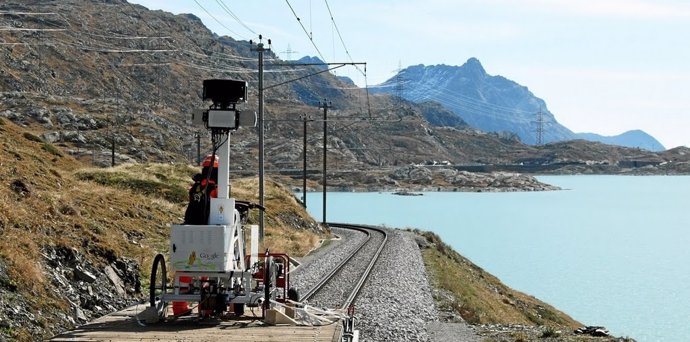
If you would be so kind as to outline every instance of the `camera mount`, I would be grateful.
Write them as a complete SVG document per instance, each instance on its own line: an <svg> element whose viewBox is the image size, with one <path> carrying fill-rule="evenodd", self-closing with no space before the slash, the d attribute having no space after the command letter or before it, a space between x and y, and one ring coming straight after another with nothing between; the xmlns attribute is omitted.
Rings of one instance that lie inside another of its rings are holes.
<svg viewBox="0 0 690 342"><path fill-rule="evenodd" d="M256 123L256 113L243 113L235 107L239 103L246 102L247 96L247 81L220 79L209 79L203 81L203 92L202 96L203 100L211 100L213 104L207 110L199 112L193 113L192 118L193 124L205 127L213 132L227 132L231 130L236 130L241 126L255 127Z"/></svg>
<svg viewBox="0 0 690 342"><path fill-rule="evenodd" d="M229 109L230 105L234 108L237 103L246 102L247 96L247 82L245 81L218 79L209 79L203 81L203 100L212 100L214 109L226 110Z"/></svg>

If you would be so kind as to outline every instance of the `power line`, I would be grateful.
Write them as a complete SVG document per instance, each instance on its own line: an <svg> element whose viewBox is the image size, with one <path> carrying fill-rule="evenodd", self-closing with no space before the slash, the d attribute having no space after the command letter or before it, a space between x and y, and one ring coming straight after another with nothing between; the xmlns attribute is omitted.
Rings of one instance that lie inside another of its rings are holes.
<svg viewBox="0 0 690 342"><path fill-rule="evenodd" d="M424 93L428 94L429 91L439 94L443 93L454 98L456 97L466 99L466 101L474 102L479 105L487 106L500 111L505 112L517 114L533 114L533 111L522 110L512 107L508 107L480 101L475 98L470 97L459 93L452 93L448 94L450 90L441 88L433 87L427 84L423 84L421 89ZM417 98L433 99L428 96L421 96ZM412 93L410 97L414 97L414 93ZM410 81L405 82L409 83Z"/></svg>
<svg viewBox="0 0 690 342"><path fill-rule="evenodd" d="M199 53L178 47L174 49L124 49L105 42L95 41L96 45L100 45L100 47L93 47L81 42L79 43L72 43L60 41L58 44L72 46L70 47L79 48L88 51L93 51L109 53L147 53L170 52L179 52L191 55L202 56L206 58L213 58L206 53ZM214 71L239 73L250 72L255 69L238 68L232 69L225 67L218 68L212 64L206 63L206 66L200 66L196 63L192 62L186 62L175 61L175 64L213 72ZM160 39L172 39L172 37L166 36L111 36L111 32L106 35L101 35L88 32L83 32L93 37L122 39L123 40ZM169 65L172 63L159 62L154 63L133 63L125 66L160 66ZM217 58L222 58L227 60L240 61L249 61L253 59L230 55L226 55L234 58L224 56L222 57L214 56ZM153 28L147 21L143 21L151 31L159 31ZM134 8L134 11L138 13L138 9ZM176 45L173 39L173 45Z"/></svg>
<svg viewBox="0 0 690 342"><path fill-rule="evenodd" d="M281 54L284 53L286 54L286 60L292 60L292 58L291 58L293 53L299 53L298 51L292 50L289 44L288 45L287 50L285 51L280 52Z"/></svg>
<svg viewBox="0 0 690 342"><path fill-rule="evenodd" d="M53 12L23 12L5 11L0 11L0 15L57 15L57 13Z"/></svg>
<svg viewBox="0 0 690 342"><path fill-rule="evenodd" d="M333 25L342 45L348 58L349 58L350 62L354 62L345 43L338 27L333 16L331 9L327 0L324 0L325 3L329 13L331 21L332 21ZM356 64L355 66L360 73L364 74L364 73Z"/></svg>
<svg viewBox="0 0 690 342"><path fill-rule="evenodd" d="M213 19L220 25L233 34L244 40L246 40L247 39L243 36L236 33L225 25L220 21L196 0L193 0L197 5Z"/></svg>
<svg viewBox="0 0 690 342"><path fill-rule="evenodd" d="M404 99L404 81L405 81L402 75L402 68L400 60L399 63L397 71L395 78L395 94L397 98L398 105L402 108L403 103Z"/></svg>
<svg viewBox="0 0 690 342"><path fill-rule="evenodd" d="M224 0L216 0L216 1L223 9L241 25L244 27L254 35L259 35L242 21L238 16L233 13L230 9L223 1Z"/></svg>
<svg viewBox="0 0 690 342"><path fill-rule="evenodd" d="M92 51L106 53L150 53L169 52L173 52L178 50L172 49L111 49L99 48L87 46L83 44L76 44L68 42L57 40L58 44L67 45L87 51Z"/></svg>
<svg viewBox="0 0 690 342"><path fill-rule="evenodd" d="M299 17L296 13L289 1L290 0L286 0L286 2L295 17L305 33L312 44L321 58L322 61L326 62L326 60L321 52L315 43L313 39L313 35L308 32L302 23L300 18Z"/></svg>
<svg viewBox="0 0 690 342"><path fill-rule="evenodd" d="M52 43L42 44L34 44L26 42L18 43L1 43L5 45L13 45L36 46L41 45L52 46L61 45L66 47L96 52L109 53L136 54L140 53L144 54L175 53L175 57L153 63L126 63L114 64L110 63L113 68L118 66L129 67L161 67L173 64L185 67L198 69L210 72L245 73L257 72L254 68L231 67L231 62L248 61L253 59L228 54L216 55L212 56L206 53L200 53L182 48L171 36L153 36L136 34L131 36L119 35L109 32L103 32L106 34L99 34L93 32L102 32L97 30L83 31L78 32L68 27L79 27L70 24L70 21L65 18L65 24L68 29L61 29L65 34L66 40L52 39ZM166 46L172 48L127 48L113 44L111 42L92 38L104 38L120 40L140 40L153 39L166 40ZM310 69L294 69L285 71L269 70L265 72L291 72L295 73L310 72ZM192 57L195 56L214 59L205 63ZM142 20L151 31L159 31L152 27L148 20ZM56 27L61 27L54 23L47 22L44 24ZM87 35L78 38L77 33ZM139 9L133 8L134 13L138 13ZM276 61L278 59L266 59ZM215 59L222 59L216 62Z"/></svg>
<svg viewBox="0 0 690 342"><path fill-rule="evenodd" d="M134 36L102 35L96 34L88 32L82 32L85 34L91 36L102 38L110 39L129 40L134 40L155 39L170 39L173 37L169 36Z"/></svg>
<svg viewBox="0 0 690 342"><path fill-rule="evenodd" d="M7 27L0 27L0 31L21 31L42 32L53 32L66 31L66 29L49 29L29 28L20 28L5 26Z"/></svg>
<svg viewBox="0 0 690 342"><path fill-rule="evenodd" d="M169 49L121 49L110 44L98 44L103 42L97 42L98 47L92 46L82 43L73 43L57 39L52 44L16 43L0 43L0 45L25 45L30 46L45 45L49 46L60 45L88 51L107 53L150 53L173 52L180 52L185 53L191 56L201 56L209 59L211 56L187 50ZM235 73L247 73L256 72L257 69L237 67L228 67L224 66L218 67L208 63L204 65L177 60L172 58L171 62L141 63L119 64L122 66L161 66L173 64L213 72L213 71ZM229 61L244 61L249 58L225 58ZM297 72L306 71L307 69L288 70L288 72ZM266 72L276 72L271 70Z"/></svg>
<svg viewBox="0 0 690 342"><path fill-rule="evenodd" d="M534 112L507 107L479 101L470 97L461 94L453 93L446 89L433 88L428 85L426 85L416 92L422 91L425 94L421 96L410 95L413 101L419 102L421 100L441 100L447 103L453 104L459 107L464 106L470 107L484 113L490 114L507 119L514 120L515 116L510 116L509 114L517 115L521 116L532 115Z"/></svg>
<svg viewBox="0 0 690 342"><path fill-rule="evenodd" d="M503 120L514 120L517 118L508 114L522 114L514 112L509 112L495 108L491 108L490 104L478 102L471 102L449 95L441 94L441 91L434 91L438 94L423 97L415 101L425 100L441 102L447 105L453 105L465 109L471 110L476 113L490 115Z"/></svg>
<svg viewBox="0 0 690 342"><path fill-rule="evenodd" d="M251 58L234 55L230 54L225 54L224 56L221 52L221 56L215 58L218 58L230 61L250 61L254 63L255 59ZM195 55L207 58L211 58L212 56L204 53L200 53L191 51L186 49L180 49L179 51L186 53Z"/></svg>
<svg viewBox="0 0 690 342"><path fill-rule="evenodd" d="M536 146L540 146L544 144L545 123L543 112L541 107L537 113L537 117L535 122L536 126Z"/></svg>

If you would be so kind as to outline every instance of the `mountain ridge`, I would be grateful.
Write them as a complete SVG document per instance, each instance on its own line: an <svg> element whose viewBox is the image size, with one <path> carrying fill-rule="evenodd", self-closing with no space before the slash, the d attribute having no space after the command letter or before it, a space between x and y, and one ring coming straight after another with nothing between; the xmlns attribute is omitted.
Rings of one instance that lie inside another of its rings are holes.
<svg viewBox="0 0 690 342"><path fill-rule="evenodd" d="M492 132L509 131L517 134L523 142L530 144L538 143L536 136L537 124L541 120L543 124L543 143L577 139L603 142L628 147L639 147L654 151L661 151L665 148L653 137L647 133L631 138L631 134L623 134L617 137L605 137L593 134L577 134L558 122L554 114L547 109L546 102L533 94L528 88L500 75L489 75L479 60L472 56L462 66L454 66L445 64L429 65L420 64L407 67L388 80L374 88L373 92L400 95L400 88L405 88L402 92L404 98L413 102L437 101L449 109L473 127Z"/></svg>
<svg viewBox="0 0 690 342"><path fill-rule="evenodd" d="M642 130L637 129L624 132L618 135L606 136L594 133L576 133L577 137L591 141L596 141L612 145L616 145L632 147L637 147L656 152L666 150L666 148L655 138Z"/></svg>
<svg viewBox="0 0 690 342"><path fill-rule="evenodd" d="M71 28L55 40L42 34L7 33L6 42L25 42L0 51L0 115L22 125L35 127L37 134L79 160L99 166L132 162L160 162L191 161L197 150L196 138L199 128L189 124L191 113L208 105L201 101L202 79L219 77L245 80L248 84L248 101L238 108L247 111L258 111L258 57L248 42L217 36L202 25L198 18L145 9L122 1L99 3L66 0L61 2L33 3L10 1L0 3L0 11L52 11L60 14L60 21L47 23L29 16L21 24L27 27ZM326 98L331 105L328 111L328 162L340 169L370 170L445 160L457 165L480 163L511 164L528 155L545 162L557 160L564 145L529 146L516 141L513 133L481 133L444 108L426 103L418 104L385 94L370 94L364 89L354 87L323 70L323 66L291 67L268 51L265 56L266 167L274 170L302 168L302 117L307 117L307 158L310 168L321 169L323 124L313 121L323 115L318 103ZM233 164L244 172L257 169L258 139L255 129L235 131L231 140ZM590 144L617 157L609 164L639 156L637 150ZM487 77L481 63L475 59L467 64L472 67L467 77ZM202 133L201 152L210 152L209 140ZM590 155L578 154L582 162L600 157L591 151ZM528 88L514 84L513 88L524 93ZM491 76L497 82L508 82L504 77ZM571 144L581 149L587 145ZM149 37L134 40L126 37ZM447 73L454 67L444 66ZM160 32L166 32L166 38L162 39Z"/></svg>

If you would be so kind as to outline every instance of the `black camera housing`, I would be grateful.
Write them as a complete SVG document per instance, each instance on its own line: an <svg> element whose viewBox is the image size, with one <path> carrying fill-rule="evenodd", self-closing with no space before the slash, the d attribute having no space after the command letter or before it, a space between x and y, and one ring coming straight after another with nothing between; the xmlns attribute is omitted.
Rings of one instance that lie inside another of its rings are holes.
<svg viewBox="0 0 690 342"><path fill-rule="evenodd" d="M241 102L246 102L247 96L247 82L245 81L221 79L209 79L203 81L203 100L211 100L216 108L221 109L228 109L231 104L235 104Z"/></svg>

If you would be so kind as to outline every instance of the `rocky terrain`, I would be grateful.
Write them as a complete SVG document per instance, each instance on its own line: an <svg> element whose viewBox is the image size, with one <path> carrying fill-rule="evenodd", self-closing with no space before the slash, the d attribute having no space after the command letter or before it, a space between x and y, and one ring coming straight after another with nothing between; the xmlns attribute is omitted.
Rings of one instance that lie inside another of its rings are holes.
<svg viewBox="0 0 690 342"><path fill-rule="evenodd" d="M655 138L640 130L629 131L619 135L607 137L592 133L574 133L559 123L553 113L549 111L546 102L532 93L528 88L502 76L493 76L488 74L477 58L471 58L460 66L448 65L421 65L409 66L382 84L374 88L374 92L398 95L416 103L427 103L433 101L442 105L471 126L489 132L509 132L520 138L523 142L533 145L538 145L535 129L538 121L543 122L543 143L582 139L624 146L641 148L653 151L661 151L665 149ZM429 122L439 122L432 117Z"/></svg>
<svg viewBox="0 0 690 342"><path fill-rule="evenodd" d="M197 156L197 134L203 155L210 151L208 134L203 128L192 126L189 119L192 111L209 106L200 100L202 79L223 77L244 80L249 84L249 101L239 107L246 111L257 111L257 58L249 42L214 35L193 15L175 15L116 0L104 2L87 2L74 0L30 2L9 0L0 4L1 11L55 13L47 16L12 14L0 16L0 25L23 30L2 31L0 38L4 43L0 52L0 116L18 123L83 162L102 167L131 161L142 162L193 161ZM474 172L473 167L486 166L489 170L528 173L547 171L606 173L633 172L641 166L647 167L644 173L687 173L688 151L676 154L673 163L665 154L582 141L574 141L536 146L522 144L514 133L486 133L469 126L450 111L433 102L417 104L386 95L369 94L363 89L352 89L351 84L328 73L319 74L279 86L272 86L319 71L318 67L293 68L274 65L284 63L269 51L266 56L266 151L267 173L278 174L302 168L302 117L307 115L307 168L318 171L322 168L323 134L322 110L316 105L325 98L330 102L327 146L328 168L333 171L363 170L375 172L410 165L447 163ZM247 129L234 134L231 141L234 172L256 172L258 156L258 137L255 130ZM371 187L387 179L372 180Z"/></svg>
<svg viewBox="0 0 690 342"><path fill-rule="evenodd" d="M539 300L508 288L498 280L455 252L432 233L428 232L387 229L388 242L355 303L356 329L360 330L360 338L367 341L427 341L431 342L454 341L474 342L485 341L634 341L628 338L616 338L603 333L606 328L601 328L599 337L575 332L583 325L565 314ZM344 229L332 228L339 237L300 260L301 264L292 277L293 285L302 290L306 290L342 260L362 239L361 234ZM453 282L467 284L472 293L480 293L480 305L468 295L445 287L439 279L439 272L460 272ZM324 291L336 298L343 297L339 289L327 287ZM442 269L434 266L437 262L443 263ZM354 258L353 262L368 262ZM309 304L318 306L318 302Z"/></svg>
<svg viewBox="0 0 690 342"><path fill-rule="evenodd" d="M179 164L138 164L107 169L90 169L52 144L5 119L0 119L0 234L4 237L0 241L0 341L31 341L40 340L146 298L152 258L158 253L166 253L169 242L169 224L182 222L191 177L198 169ZM271 181L267 183L267 220L271 223L264 240L265 246L299 255L311 249L325 232L302 208L287 189ZM257 184L256 178L233 180L233 195L240 199L254 201Z"/></svg>
<svg viewBox="0 0 690 342"><path fill-rule="evenodd" d="M201 80L216 77L243 79L249 83L249 101L240 108L252 112L257 108L256 58L249 43L214 35L194 16L152 11L120 0L96 1L5 1L0 4L0 12L56 13L48 16L13 14L0 16L0 27L37 29L0 31L0 231L0 340L37 340L142 298L138 291L147 282L145 275L156 252L167 249L168 223L180 221L190 173L187 163L195 158L198 132L202 153L209 151L209 133L188 123L191 111L209 106L200 100ZM689 173L690 149L680 148L658 153L580 141L534 146L524 145L511 134L482 132L450 118L444 109L398 101L386 95L367 96L364 90L345 90L346 81L324 74L266 91L266 156L268 173L301 184L293 172L302 168L302 114L315 121L322 113L314 103L327 97L332 103L327 131L329 186L344 190L411 190L482 191L547 190L551 188L519 173L546 172L672 174ZM272 243L285 243L280 249L300 252L324 233L303 211L284 211L279 208L269 218L272 225L286 228L266 238ZM259 141L255 129L239 130L231 139L232 175L256 175ZM322 150L323 122L309 121L307 151L310 188L319 188ZM304 75L268 65L267 84L276 84ZM138 162L140 169L83 170L85 166L110 166ZM287 191L270 198L291 208L300 208ZM244 198L255 198L256 180L245 182ZM267 64L280 61L271 53L267 54Z"/></svg>
<svg viewBox="0 0 690 342"><path fill-rule="evenodd" d="M328 173L327 187L329 191L362 192L368 192L382 191L386 192L407 191L496 192L533 191L544 191L559 190L560 188L547 184L542 183L532 176L517 173L503 172L480 173L455 170L451 167L430 167L422 165L407 165L386 170L368 171L348 171ZM309 184L308 191L321 191L322 187L318 183L323 176L313 175L308 176ZM302 182L300 177L284 178L284 182L291 185L296 192L301 191Z"/></svg>

